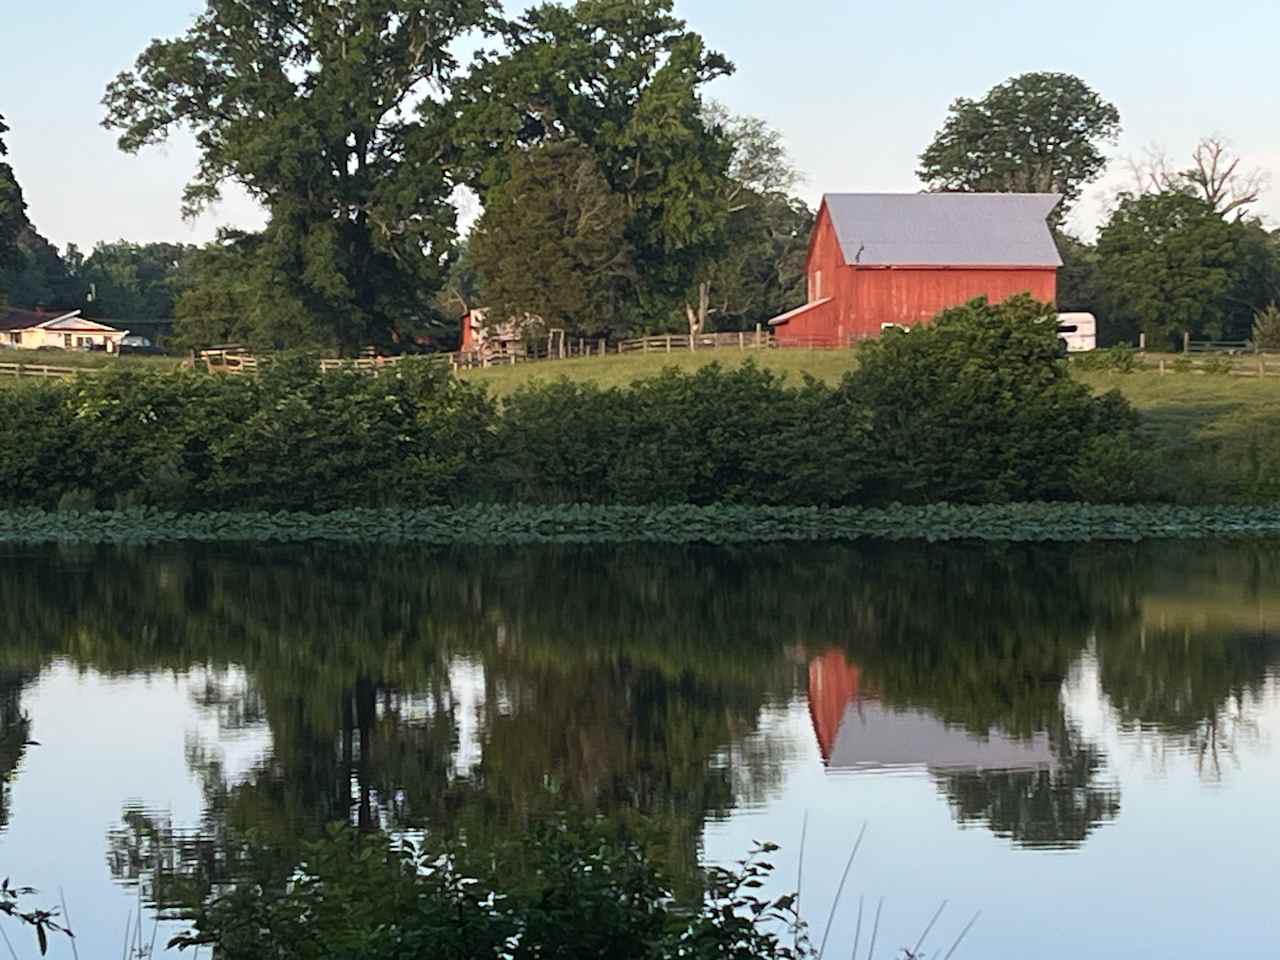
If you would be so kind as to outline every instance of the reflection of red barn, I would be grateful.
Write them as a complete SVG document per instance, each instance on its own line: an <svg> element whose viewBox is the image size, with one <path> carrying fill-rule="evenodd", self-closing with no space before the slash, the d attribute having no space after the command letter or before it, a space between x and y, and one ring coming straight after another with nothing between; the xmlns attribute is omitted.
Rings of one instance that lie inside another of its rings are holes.
<svg viewBox="0 0 1280 960"><path fill-rule="evenodd" d="M857 666L849 663L841 654L833 651L810 662L808 699L810 712L819 747L824 763L829 762L839 728L847 707L858 699L861 683L861 672Z"/></svg>
<svg viewBox="0 0 1280 960"><path fill-rule="evenodd" d="M1054 758L1047 734L1040 733L1028 738L1014 738L995 728L980 735L947 723L925 709L895 707L867 693L860 669L836 651L812 660L809 670L809 709L823 764L831 770L868 770L924 767L930 770L1029 770L1053 766Z"/></svg>
<svg viewBox="0 0 1280 960"><path fill-rule="evenodd" d="M887 325L914 326L931 320L940 311L983 295L995 303L1027 292L1042 302L1054 303L1060 256L1046 220L1060 200L1059 196L1035 194L830 194L823 199L810 245L807 265L808 303L770 322L779 343L830 345L878 336Z"/></svg>

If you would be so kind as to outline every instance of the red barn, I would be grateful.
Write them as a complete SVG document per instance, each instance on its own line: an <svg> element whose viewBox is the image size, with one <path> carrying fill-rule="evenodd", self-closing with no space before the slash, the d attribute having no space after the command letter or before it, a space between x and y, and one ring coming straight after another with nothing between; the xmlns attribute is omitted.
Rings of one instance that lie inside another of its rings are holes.
<svg viewBox="0 0 1280 960"><path fill-rule="evenodd" d="M831 345L877 336L890 325L911 327L931 320L940 311L983 295L995 303L1024 292L1049 304L1056 301L1057 269L1063 264L1046 220L1062 198L1046 194L828 194L823 200L810 244L807 263L808 303L770 322L780 343Z"/></svg>

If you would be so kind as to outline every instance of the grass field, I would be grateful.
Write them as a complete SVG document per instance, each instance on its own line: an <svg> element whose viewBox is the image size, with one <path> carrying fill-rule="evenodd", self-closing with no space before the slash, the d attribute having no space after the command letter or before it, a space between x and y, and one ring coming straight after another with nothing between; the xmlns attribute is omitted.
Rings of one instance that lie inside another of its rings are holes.
<svg viewBox="0 0 1280 960"><path fill-rule="evenodd" d="M7 350L0 351L0 363L83 369L89 370L122 368L160 370L176 368L184 359L179 356L145 355L137 354L119 356L98 352L47 350Z"/></svg>
<svg viewBox="0 0 1280 960"><path fill-rule="evenodd" d="M1197 503L1237 500L1272 501L1280 499L1280 393L1280 377L1255 378L1143 372L1131 374L1082 374L1078 377L1096 390L1119 389L1144 416L1144 429L1158 462L1160 492L1182 503Z"/></svg>
<svg viewBox="0 0 1280 960"><path fill-rule="evenodd" d="M605 386L620 386L642 377L654 375L669 367L690 371L715 361L730 368L752 359L762 367L784 373L798 381L806 372L822 380L833 382L853 366L853 351L765 350L744 352L734 349L695 352L633 353L620 356L592 357L550 362L540 362L462 371L462 378L485 384L498 396L508 395L522 385L535 380L547 381L566 377L574 380L589 381Z"/></svg>

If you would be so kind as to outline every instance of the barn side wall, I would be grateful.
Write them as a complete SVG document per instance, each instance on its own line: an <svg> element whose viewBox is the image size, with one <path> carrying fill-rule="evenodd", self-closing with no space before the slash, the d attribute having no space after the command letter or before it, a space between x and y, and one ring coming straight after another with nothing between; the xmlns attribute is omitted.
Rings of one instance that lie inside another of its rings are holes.
<svg viewBox="0 0 1280 960"><path fill-rule="evenodd" d="M939 312L983 295L996 304L1016 295L1028 293L1041 302L1056 303L1057 270L1053 269L844 269L851 295L843 304L840 321L852 335L860 337L878 337L884 323L915 326L929 321Z"/></svg>
<svg viewBox="0 0 1280 960"><path fill-rule="evenodd" d="M795 312L787 322L774 328L775 338L783 346L803 346L834 347L839 345L839 301L831 298L825 302L815 303L803 310Z"/></svg>

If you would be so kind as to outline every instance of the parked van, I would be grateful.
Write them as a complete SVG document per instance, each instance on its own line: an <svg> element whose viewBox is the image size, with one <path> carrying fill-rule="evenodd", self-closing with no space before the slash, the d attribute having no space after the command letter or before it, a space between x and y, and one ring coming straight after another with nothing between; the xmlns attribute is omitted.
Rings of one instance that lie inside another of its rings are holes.
<svg viewBox="0 0 1280 960"><path fill-rule="evenodd" d="M1095 316L1089 313L1066 313L1058 315L1058 333L1060 349L1065 353L1073 353L1088 352L1097 349L1097 322Z"/></svg>

